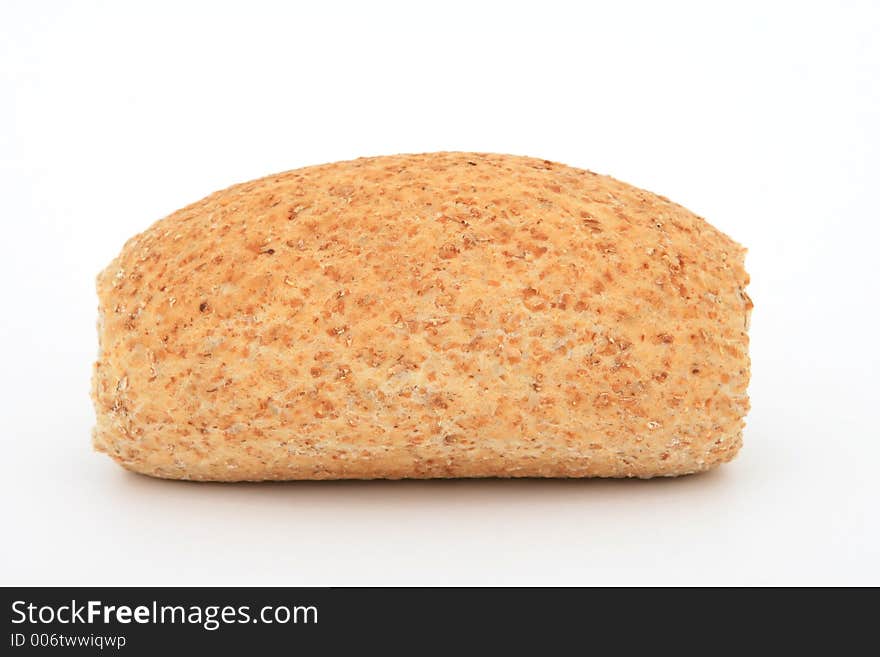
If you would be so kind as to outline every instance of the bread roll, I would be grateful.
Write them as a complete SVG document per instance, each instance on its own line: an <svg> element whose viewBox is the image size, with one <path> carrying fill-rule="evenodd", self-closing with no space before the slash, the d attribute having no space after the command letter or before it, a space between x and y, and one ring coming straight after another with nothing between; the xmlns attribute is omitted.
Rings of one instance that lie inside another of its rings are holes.
<svg viewBox="0 0 880 657"><path fill-rule="evenodd" d="M479 153L432 153L367 158L296 170L229 187L172 214L130 240L98 278L100 354L94 368L93 395L97 416L93 445L130 470L162 478L222 481L358 478L505 477L648 477L703 472L736 455L747 410L749 301L743 247L681 206L608 177L539 159Z"/></svg>

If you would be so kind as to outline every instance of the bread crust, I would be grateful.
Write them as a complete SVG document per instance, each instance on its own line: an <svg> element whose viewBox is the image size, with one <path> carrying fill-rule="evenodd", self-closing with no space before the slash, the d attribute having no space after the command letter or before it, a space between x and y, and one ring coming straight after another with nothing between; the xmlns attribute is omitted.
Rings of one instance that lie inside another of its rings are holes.
<svg viewBox="0 0 880 657"><path fill-rule="evenodd" d="M365 158L290 171L233 186L167 216L127 242L119 256L98 276L100 354L94 367L92 391L97 417L93 445L130 470L162 478L221 481L358 478L501 477L646 477L703 472L736 455L749 403L748 317L751 309L742 247L693 213L665 198L601 175L539 159L505 155L454 152Z"/></svg>

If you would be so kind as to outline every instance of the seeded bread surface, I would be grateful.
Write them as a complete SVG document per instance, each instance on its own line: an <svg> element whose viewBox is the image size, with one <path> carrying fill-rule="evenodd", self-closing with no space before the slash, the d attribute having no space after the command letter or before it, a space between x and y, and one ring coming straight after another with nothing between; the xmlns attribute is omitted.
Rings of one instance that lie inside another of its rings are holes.
<svg viewBox="0 0 880 657"><path fill-rule="evenodd" d="M226 188L168 216L130 240L98 278L100 353L93 372L94 446L130 470L163 478L222 481L358 478L503 477L647 477L701 472L731 459L738 451L747 408L749 299L743 248L698 216L666 199L602 175L539 159L479 153L434 153L365 158L290 171Z"/></svg>

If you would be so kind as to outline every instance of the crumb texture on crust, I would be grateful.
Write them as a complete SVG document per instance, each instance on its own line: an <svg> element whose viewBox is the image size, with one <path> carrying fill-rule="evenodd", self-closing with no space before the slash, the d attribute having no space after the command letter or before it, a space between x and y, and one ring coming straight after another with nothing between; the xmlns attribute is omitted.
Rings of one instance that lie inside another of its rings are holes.
<svg viewBox="0 0 880 657"><path fill-rule="evenodd" d="M667 199L604 176L539 159L479 153L433 153L366 158L296 170L229 187L172 214L130 240L98 278L100 355L94 367L92 391L97 417L93 444L130 470L165 478L220 481L349 478L661 476L703 471L731 459L738 451L747 408L749 302L743 248L701 218Z"/></svg>

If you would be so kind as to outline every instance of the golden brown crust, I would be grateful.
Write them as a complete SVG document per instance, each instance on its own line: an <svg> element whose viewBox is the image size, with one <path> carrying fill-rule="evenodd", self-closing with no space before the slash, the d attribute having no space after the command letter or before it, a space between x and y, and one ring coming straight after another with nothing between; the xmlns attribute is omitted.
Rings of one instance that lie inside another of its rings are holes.
<svg viewBox="0 0 880 657"><path fill-rule="evenodd" d="M227 188L166 217L130 241L98 278L100 354L94 369L93 396L98 414L93 444L129 469L158 477L209 480L523 476L557 477L678 475L708 469L736 455L748 406L748 301L742 247L692 213L666 199L604 176L538 159L477 153L433 153L369 158L295 170Z"/></svg>

